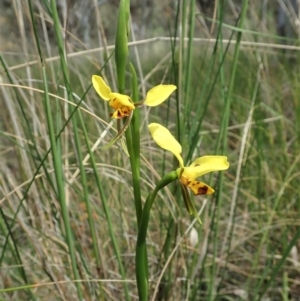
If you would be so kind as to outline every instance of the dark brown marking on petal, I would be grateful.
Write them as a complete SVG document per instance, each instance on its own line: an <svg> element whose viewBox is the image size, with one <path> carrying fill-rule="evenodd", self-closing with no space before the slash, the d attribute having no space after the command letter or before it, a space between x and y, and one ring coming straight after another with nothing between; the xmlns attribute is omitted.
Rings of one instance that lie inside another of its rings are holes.
<svg viewBox="0 0 300 301"><path fill-rule="evenodd" d="M203 186L203 187L198 188L198 195L206 195L208 190L208 187L207 186Z"/></svg>
<svg viewBox="0 0 300 301"><path fill-rule="evenodd" d="M122 113L127 116L129 115L130 111L131 110L127 107L123 107L122 109Z"/></svg>
<svg viewBox="0 0 300 301"><path fill-rule="evenodd" d="M120 119L124 117L120 109L118 109L117 112L117 118Z"/></svg>

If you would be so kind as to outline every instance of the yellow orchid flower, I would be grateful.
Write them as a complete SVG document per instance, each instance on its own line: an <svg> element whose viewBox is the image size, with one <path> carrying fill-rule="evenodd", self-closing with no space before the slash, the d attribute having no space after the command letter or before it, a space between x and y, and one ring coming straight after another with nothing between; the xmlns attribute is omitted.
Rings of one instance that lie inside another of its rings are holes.
<svg viewBox="0 0 300 301"><path fill-rule="evenodd" d="M214 193L214 189L208 185L195 179L202 176L208 173L215 171L227 170L229 168L229 164L226 156L203 156L197 159L188 167L184 166L183 160L181 156L182 148L178 142L172 135L168 129L159 124L155 123L151 123L148 127L151 134L156 143L162 148L171 152L175 155L179 162L180 166L178 170L178 176L180 181L184 186L188 187L193 191L194 195L203 195L210 194Z"/></svg>
<svg viewBox="0 0 300 301"><path fill-rule="evenodd" d="M103 100L108 101L110 106L115 110L111 115L111 117L119 119L130 115L132 111L138 106L144 104L148 106L156 106L160 104L168 98L171 94L177 87L174 85L159 85L149 90L144 101L136 103L133 103L129 96L118 93L112 92L109 86L105 82L101 76L93 75L92 80L93 87Z"/></svg>

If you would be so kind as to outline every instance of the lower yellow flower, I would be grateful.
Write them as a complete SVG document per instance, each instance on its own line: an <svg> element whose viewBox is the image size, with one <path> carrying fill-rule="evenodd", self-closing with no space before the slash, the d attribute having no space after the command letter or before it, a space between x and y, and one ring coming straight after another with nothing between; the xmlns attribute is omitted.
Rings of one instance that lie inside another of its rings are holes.
<svg viewBox="0 0 300 301"><path fill-rule="evenodd" d="M102 77L93 74L92 79L92 83L94 88L101 98L109 102L109 106L115 110L111 115L111 117L119 119L129 116L136 106L139 106L144 104L148 106L156 106L160 104L167 99L176 88L176 86L172 85L159 85L149 90L144 101L137 103L133 103L130 97L126 95L118 93L112 92L109 86L105 82Z"/></svg>
<svg viewBox="0 0 300 301"><path fill-rule="evenodd" d="M151 134L156 143L162 148L171 152L175 155L179 162L180 166L178 170L178 176L180 181L184 186L188 187L193 191L194 195L203 195L210 194L214 193L214 189L208 185L202 182L195 180L198 178L208 173L215 171L227 170L229 168L229 164L226 156L203 156L197 159L189 166L184 166L183 160L181 156L182 148L178 142L172 135L168 129L159 124L155 123L151 123L148 127Z"/></svg>

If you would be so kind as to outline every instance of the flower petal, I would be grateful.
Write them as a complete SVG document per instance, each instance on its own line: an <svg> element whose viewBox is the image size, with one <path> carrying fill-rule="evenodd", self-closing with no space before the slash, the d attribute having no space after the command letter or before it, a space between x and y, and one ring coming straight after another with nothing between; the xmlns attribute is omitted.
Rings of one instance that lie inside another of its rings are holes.
<svg viewBox="0 0 300 301"><path fill-rule="evenodd" d="M190 181L190 183L188 185L189 188L193 191L194 195L203 195L212 194L214 193L214 189L208 185L202 182L198 181Z"/></svg>
<svg viewBox="0 0 300 301"><path fill-rule="evenodd" d="M110 88L105 82L102 77L95 75L93 75L92 78L92 82L93 86L96 91L100 96L103 99L107 101L110 99L109 96L110 92L111 94L111 90Z"/></svg>
<svg viewBox="0 0 300 301"><path fill-rule="evenodd" d="M177 87L174 85L158 85L149 90L146 96L146 98L144 102L145 105L152 107L152 106L156 106L160 104L168 98L175 89L176 91Z"/></svg>
<svg viewBox="0 0 300 301"><path fill-rule="evenodd" d="M117 119L121 119L125 117L125 116L129 116L130 112L131 111L127 112L124 113L122 109L118 108L120 109L116 109L114 112L114 113L111 114L111 117Z"/></svg>
<svg viewBox="0 0 300 301"><path fill-rule="evenodd" d="M148 128L153 138L158 145L162 148L171 152L175 155L179 162L181 167L183 167L183 160L181 156L182 148L180 144L178 142L172 135L168 129L157 123L152 123L150 124L149 124Z"/></svg>
<svg viewBox="0 0 300 301"><path fill-rule="evenodd" d="M185 167L184 169L183 176L190 180L194 180L199 177L205 174L215 171L226 170L229 168L229 164L226 156L204 156L195 160L189 167Z"/></svg>
<svg viewBox="0 0 300 301"><path fill-rule="evenodd" d="M118 93L109 93L109 99L111 100L109 104L109 105L115 109L118 109L124 107L124 106L130 108L128 109L133 110L135 107L132 102L129 96Z"/></svg>

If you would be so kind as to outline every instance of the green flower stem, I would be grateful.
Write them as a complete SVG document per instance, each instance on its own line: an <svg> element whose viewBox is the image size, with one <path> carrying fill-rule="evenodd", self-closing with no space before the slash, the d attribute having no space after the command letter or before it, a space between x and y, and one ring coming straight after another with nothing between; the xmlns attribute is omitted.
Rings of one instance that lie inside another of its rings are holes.
<svg viewBox="0 0 300 301"><path fill-rule="evenodd" d="M147 253L146 238L149 220L151 208L158 192L160 190L167 185L172 182L178 179L178 174L175 170L166 175L159 181L154 190L147 198L142 212L137 241L136 250L136 275L139 298L139 301L148 301L148 266Z"/></svg>
<svg viewBox="0 0 300 301"><path fill-rule="evenodd" d="M133 187L134 195L135 207L136 211L137 223L139 225L142 212L141 192L140 191L140 158L139 160L140 155L136 156L136 153L133 147L133 145L139 144L139 140L137 140L137 138L132 136L132 128L130 127L126 130L125 135L126 139L126 143L129 155L130 162L132 174ZM135 142L132 141L134 140Z"/></svg>
<svg viewBox="0 0 300 301"><path fill-rule="evenodd" d="M142 212L142 205L140 183L140 125L140 111L141 110L137 109L133 111L133 116L130 125L131 129L132 147L132 154L130 154L130 158L132 174L133 186L135 202L136 213L137 219L137 225L139 225ZM130 69L132 77L131 84L132 95L132 99L135 104L139 101L139 95L137 78L135 70L132 64L130 64Z"/></svg>
<svg viewBox="0 0 300 301"><path fill-rule="evenodd" d="M139 226L142 209L140 186L140 146L139 123L139 114L138 110L134 110L133 116L130 127L125 132L126 142L129 155L132 173L133 186L137 221ZM118 20L115 44L115 57L117 72L119 92L124 94L125 86L125 70L128 53L129 17L130 0L120 0ZM134 102L138 102L138 91L137 76L134 68L130 63L130 67L132 76L132 99Z"/></svg>
<svg viewBox="0 0 300 301"><path fill-rule="evenodd" d="M119 6L119 11L118 16L116 36L115 43L115 57L117 73L118 81L119 92L124 94L125 86L125 72L126 64L128 53L128 46L129 24L129 14L130 0L121 0Z"/></svg>

